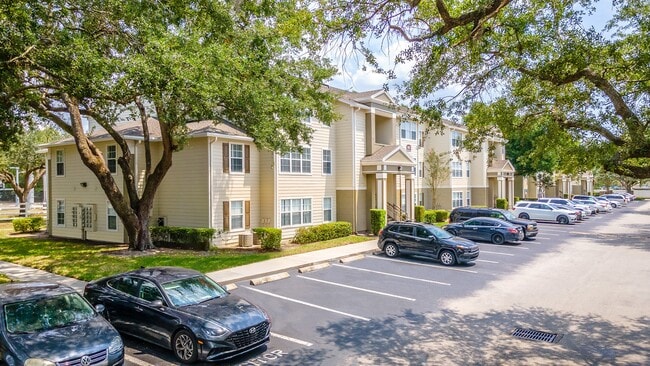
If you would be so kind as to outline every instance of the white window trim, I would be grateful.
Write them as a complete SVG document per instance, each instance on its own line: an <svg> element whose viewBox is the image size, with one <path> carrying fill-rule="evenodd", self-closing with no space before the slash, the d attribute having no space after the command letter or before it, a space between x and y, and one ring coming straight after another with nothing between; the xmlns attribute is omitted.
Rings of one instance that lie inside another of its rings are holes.
<svg viewBox="0 0 650 366"><path fill-rule="evenodd" d="M332 175L333 169L333 165L332 150L330 149L322 149L322 153L321 155L323 159L322 160L322 174L325 175ZM325 172L325 151L329 151L329 172Z"/></svg>
<svg viewBox="0 0 650 366"><path fill-rule="evenodd" d="M245 217L246 217L245 210L245 201L243 200L232 200L230 201L229 202L229 231L233 232L244 231L246 226ZM233 213L233 203L235 203L237 202L241 203L241 214L235 215ZM233 226L233 217L237 217L235 216L241 216L241 227L235 228Z"/></svg>
<svg viewBox="0 0 650 366"><path fill-rule="evenodd" d="M107 167L112 175L116 175L118 170L117 157L117 145L108 145L106 148L106 161ZM115 149L115 157L113 158L109 158L109 149L110 147L114 147ZM115 160L115 171L110 171L109 159L110 160Z"/></svg>
<svg viewBox="0 0 650 366"><path fill-rule="evenodd" d="M461 207L462 207L464 203L463 200L463 192L461 191L452 191L452 208ZM454 194L460 195L460 198L456 199L455 197L454 199ZM461 204L456 204L459 203Z"/></svg>
<svg viewBox="0 0 650 366"><path fill-rule="evenodd" d="M322 206L323 214L323 222L332 222L334 221L333 208L333 201L332 197L328 196L329 197L323 197L323 208ZM326 216L325 213L326 211L325 202L328 198L330 206L329 209L330 216L330 220L326 220Z"/></svg>
<svg viewBox="0 0 650 366"><path fill-rule="evenodd" d="M229 144L229 174L244 174L245 172L245 149L244 144L230 143ZM241 159L241 171L237 171L233 170L233 159ZM240 146L241 148L241 157L233 157L233 147L235 146Z"/></svg>
<svg viewBox="0 0 650 366"><path fill-rule="evenodd" d="M310 146L305 146L307 147L303 147L303 152L300 152L300 158L298 159L294 159L293 156L294 153L298 153L298 151L290 151L280 156L280 166L279 173L289 175L289 174L312 175L313 173L312 165L313 157L312 150ZM289 171L282 171L282 161L284 160L289 160ZM300 160L300 171L293 171L293 165L292 163L296 160ZM303 172L303 162L309 161L309 172ZM303 158L305 149L309 149L309 160ZM289 155L289 159L283 157L288 154Z"/></svg>
<svg viewBox="0 0 650 366"><path fill-rule="evenodd" d="M462 162L458 161L452 161L450 162L451 168L451 177L454 178L463 178L463 175ZM455 169L455 166L459 167L459 169Z"/></svg>
<svg viewBox="0 0 650 366"><path fill-rule="evenodd" d="M111 202L107 202L106 221L106 225L107 231L115 232L119 230L119 218L116 212L110 203ZM109 224L110 220L108 219L113 215L110 215L110 210L112 210L116 219L115 222L115 227L114 229L110 228Z"/></svg>
<svg viewBox="0 0 650 366"><path fill-rule="evenodd" d="M55 209L55 213L56 217L55 224L56 227L65 227L65 218L66 214L65 209L66 204L64 199L59 199L55 200L56 204ZM59 202L62 202L63 212L63 224L59 223Z"/></svg>
<svg viewBox="0 0 650 366"><path fill-rule="evenodd" d="M60 177L64 177L66 169L65 168L65 154L64 150L60 149L59 150L55 150L55 176ZM59 174L58 171L58 164L59 166L58 156L59 152L61 153L61 157L62 159L61 163L63 167L63 174Z"/></svg>
<svg viewBox="0 0 650 366"><path fill-rule="evenodd" d="M314 212L313 199L310 197L297 197L295 198L289 198L279 199L280 207L279 211L280 215L279 221L280 227L288 228L293 227L299 227L312 225L314 218L313 219ZM290 211L288 212L282 211L282 201L287 201L285 200L291 201L296 200L300 200L300 215L301 219L299 224L294 224L291 219L293 214L296 213L292 209L292 203L294 202L289 202ZM303 222L304 213L308 211L303 211L304 201L306 200L310 200L310 222ZM282 220L282 215L288 213L291 221L289 225L283 225Z"/></svg>

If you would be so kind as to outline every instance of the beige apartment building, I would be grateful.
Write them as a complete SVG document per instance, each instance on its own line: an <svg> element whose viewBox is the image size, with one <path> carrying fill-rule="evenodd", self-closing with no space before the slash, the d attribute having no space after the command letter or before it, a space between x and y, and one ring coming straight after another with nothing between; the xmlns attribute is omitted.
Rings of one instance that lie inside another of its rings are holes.
<svg viewBox="0 0 650 366"><path fill-rule="evenodd" d="M383 90L351 92L330 88L337 96L336 109L340 118L328 126L314 119L306 120L313 130L312 140L299 151L283 154L257 149L251 137L227 123L196 122L188 124L189 138L185 149L174 154L173 164L156 195L151 223L157 225L216 228L220 233L216 243L232 242L255 227L274 227L282 229L284 239L292 238L299 228L334 221L351 221L354 232L366 232L370 226L369 210L375 208L386 209L389 215L413 218L415 204L431 208L433 191L425 182L426 167L424 161L425 151L450 152L450 176L435 190L439 206L446 209L468 205L493 206L497 198L507 198L511 205L514 201L514 168L506 159L502 140L496 137L485 143L481 153L472 153L462 150L462 140L467 131L463 126L446 121L441 134L425 134L422 126L408 120L400 112L391 96ZM93 174L82 164L71 138L47 145L47 168L48 230L52 236L111 242L127 242L126 233ZM141 181L144 173L144 155L142 132L138 122L126 122L118 125L137 161L135 168ZM91 137L103 153L118 183L123 181L116 163L118 147L105 131L97 127ZM156 136L156 124L152 120L150 130ZM161 153L154 138L154 155Z"/></svg>

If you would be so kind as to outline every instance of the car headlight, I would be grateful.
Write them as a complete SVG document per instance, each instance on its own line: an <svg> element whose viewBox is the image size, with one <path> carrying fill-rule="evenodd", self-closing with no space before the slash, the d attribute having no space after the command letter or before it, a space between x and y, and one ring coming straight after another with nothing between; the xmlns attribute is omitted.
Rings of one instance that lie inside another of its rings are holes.
<svg viewBox="0 0 650 366"><path fill-rule="evenodd" d="M217 324L211 323L212 324L207 324L204 328L205 333L207 336L216 337L220 337L229 332L228 329L225 328Z"/></svg>
<svg viewBox="0 0 650 366"><path fill-rule="evenodd" d="M53 362L48 360L36 358L30 358L25 361L24 366L55 366L57 365Z"/></svg>
<svg viewBox="0 0 650 366"><path fill-rule="evenodd" d="M112 339L112 340L107 351L111 354L118 353L116 352L121 352L124 346L121 337L117 336Z"/></svg>

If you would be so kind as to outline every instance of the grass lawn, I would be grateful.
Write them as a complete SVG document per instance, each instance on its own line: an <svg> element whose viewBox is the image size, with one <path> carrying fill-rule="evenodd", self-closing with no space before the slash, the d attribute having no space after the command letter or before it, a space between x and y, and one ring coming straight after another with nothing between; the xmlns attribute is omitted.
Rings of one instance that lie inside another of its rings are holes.
<svg viewBox="0 0 650 366"><path fill-rule="evenodd" d="M0 284L5 283L7 283L11 281L9 278L2 274L0 274Z"/></svg>
<svg viewBox="0 0 650 366"><path fill-rule="evenodd" d="M146 266L179 266L194 269L203 272L209 272L229 268L280 257L370 240L374 238L359 236L351 236L327 241L288 247L278 252L246 251L221 249L207 252L172 250L163 249L146 252L128 251L124 245L88 243L68 240L57 240L30 235L18 235L14 233L11 223L0 223L0 260L44 270L61 275L86 281Z"/></svg>

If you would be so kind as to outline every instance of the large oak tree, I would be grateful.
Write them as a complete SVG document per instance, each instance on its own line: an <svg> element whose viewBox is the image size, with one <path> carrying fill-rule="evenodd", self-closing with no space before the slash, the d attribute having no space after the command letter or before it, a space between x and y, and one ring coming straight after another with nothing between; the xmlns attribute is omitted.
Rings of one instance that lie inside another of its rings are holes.
<svg viewBox="0 0 650 366"><path fill-rule="evenodd" d="M421 1L373 0L348 2L323 0L322 8L337 39L364 52L371 63L375 62L374 53L366 41L369 36L385 36L388 43L398 39L410 45L395 57L396 63L414 64L409 80L402 86L403 95L417 110L438 112L427 115L464 115L470 110L466 123L474 135L493 133L493 127L499 127L507 139L529 129L549 132L536 148L543 149L553 143L561 147L561 152L597 158L596 162L609 171L637 178L650 177L650 41L650 7L646 0L613 0L615 15L605 30L585 26L584 18L596 1L584 0L487 0L469 1L441 0ZM461 88L456 96L437 98L433 93L452 86ZM510 119L494 119L497 115L517 117ZM336 16L337 11L345 13L341 18ZM480 103L481 108L472 108L475 103ZM551 135L563 140L550 140Z"/></svg>
<svg viewBox="0 0 650 366"><path fill-rule="evenodd" d="M184 125L189 121L226 119L247 132L260 147L281 151L297 146L310 138L310 129L302 121L310 113L327 123L332 120L331 96L321 91L322 82L332 75L331 67L313 53L319 49L310 11L292 0L264 1L173 0L169 1L141 0L18 0L0 4L0 100L9 102L14 113L34 113L55 123L73 137L82 162L93 172L128 233L130 247L142 250L152 247L148 227L155 194L172 164L172 154L182 148L185 133ZM146 159L144 184L138 185L134 170L134 158L126 142L114 129L119 114L123 115L129 109L134 118L142 122ZM126 184L123 192L110 173L103 155L84 130L84 118L91 118L108 132L119 146L118 162ZM161 132L162 153L160 160L153 160L147 120L154 118Z"/></svg>

